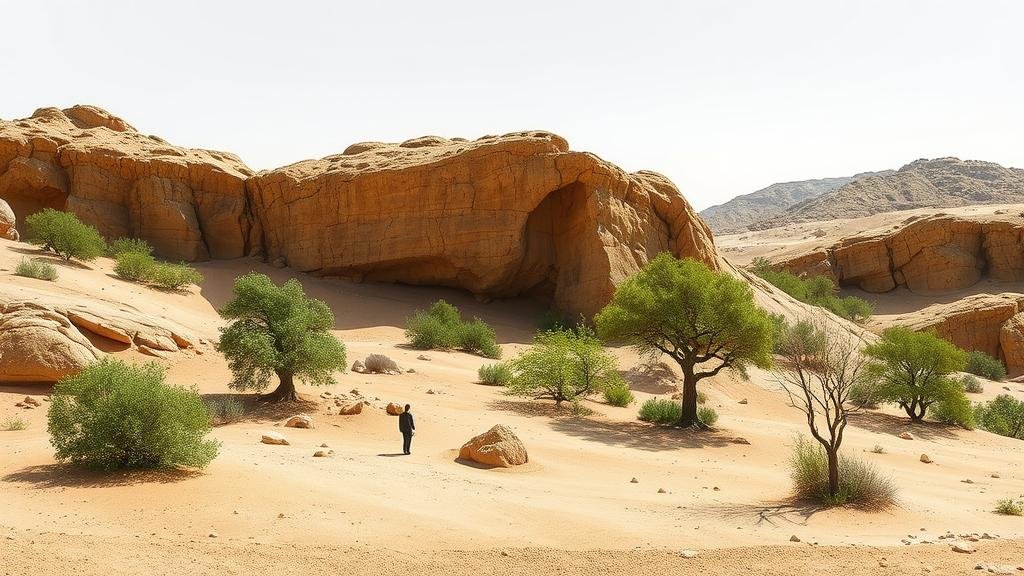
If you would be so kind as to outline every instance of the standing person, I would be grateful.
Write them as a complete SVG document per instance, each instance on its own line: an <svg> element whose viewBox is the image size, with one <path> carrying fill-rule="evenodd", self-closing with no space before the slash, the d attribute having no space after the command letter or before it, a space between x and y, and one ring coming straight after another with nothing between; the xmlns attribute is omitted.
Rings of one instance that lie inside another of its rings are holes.
<svg viewBox="0 0 1024 576"><path fill-rule="evenodd" d="M406 456L411 454L411 442L412 438L415 433L415 429L414 418L410 411L411 406L406 404L403 413L399 415L399 429L403 436L403 452Z"/></svg>

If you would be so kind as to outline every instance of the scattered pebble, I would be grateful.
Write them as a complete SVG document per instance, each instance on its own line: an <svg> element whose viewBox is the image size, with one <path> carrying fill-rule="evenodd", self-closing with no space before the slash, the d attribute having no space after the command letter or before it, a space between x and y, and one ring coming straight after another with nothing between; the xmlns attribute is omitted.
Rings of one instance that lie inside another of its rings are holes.
<svg viewBox="0 0 1024 576"><path fill-rule="evenodd" d="M922 453L920 457L920 462L928 464L933 463L932 459L926 454Z"/></svg>
<svg viewBox="0 0 1024 576"><path fill-rule="evenodd" d="M699 555L696 551L690 550L682 550L679 554L682 558L691 559L695 558Z"/></svg>
<svg viewBox="0 0 1024 576"><path fill-rule="evenodd" d="M913 440L914 436L908 431L904 431L898 435L899 438L907 440Z"/></svg>
<svg viewBox="0 0 1024 576"><path fill-rule="evenodd" d="M795 534L791 536L789 540L791 542L801 542L801 539Z"/></svg>
<svg viewBox="0 0 1024 576"><path fill-rule="evenodd" d="M634 483L634 484L639 482L637 478L635 477L633 477L630 481L630 483Z"/></svg>
<svg viewBox="0 0 1024 576"><path fill-rule="evenodd" d="M666 493L666 490L662 489L664 488L659 488L657 492L657 493L662 494Z"/></svg>

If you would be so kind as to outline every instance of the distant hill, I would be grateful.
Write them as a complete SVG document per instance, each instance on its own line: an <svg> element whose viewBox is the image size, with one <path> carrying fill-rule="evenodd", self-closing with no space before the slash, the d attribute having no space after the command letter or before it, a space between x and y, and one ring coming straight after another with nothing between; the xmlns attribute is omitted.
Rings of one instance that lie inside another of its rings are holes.
<svg viewBox="0 0 1024 576"><path fill-rule="evenodd" d="M752 193L736 197L726 203L710 207L699 213L715 234L726 234L744 232L755 222L781 215L790 207L836 190L856 180L869 176L891 173L892 171L868 172L852 176L777 183Z"/></svg>
<svg viewBox="0 0 1024 576"><path fill-rule="evenodd" d="M1024 202L1024 170L1004 167L996 163L974 160L950 158L916 160L894 172L879 173L854 180L836 189L804 200L776 214L766 214L752 223L748 228L756 230L779 227L793 223L861 217L886 212L920 208L949 208L968 205L1018 203Z"/></svg>

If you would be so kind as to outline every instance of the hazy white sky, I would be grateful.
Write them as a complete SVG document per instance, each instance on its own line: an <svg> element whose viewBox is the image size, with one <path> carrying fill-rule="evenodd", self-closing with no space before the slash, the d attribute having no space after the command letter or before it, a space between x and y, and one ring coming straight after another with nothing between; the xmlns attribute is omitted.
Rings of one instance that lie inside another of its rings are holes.
<svg viewBox="0 0 1024 576"><path fill-rule="evenodd" d="M702 208L777 182L897 167L918 158L954 155L1024 167L1024 2L1014 0L740 1L455 1L361 2L167 1L163 2L0 0L0 48L5 56L0 78L0 118L26 117L39 107L91 103L112 111L145 132L159 135L176 144L233 151L258 170L339 152L350 143L365 140L398 141L425 134L469 137L529 129L545 129L564 135L574 149L592 151L628 170L653 169L671 177L695 206Z"/></svg>

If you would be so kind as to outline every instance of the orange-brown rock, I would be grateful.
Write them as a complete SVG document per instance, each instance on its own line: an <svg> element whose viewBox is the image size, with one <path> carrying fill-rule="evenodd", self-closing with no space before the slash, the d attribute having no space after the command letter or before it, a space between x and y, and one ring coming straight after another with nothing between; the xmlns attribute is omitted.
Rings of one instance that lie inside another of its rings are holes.
<svg viewBox="0 0 1024 576"><path fill-rule="evenodd" d="M966 350L978 350L997 358L1003 359L1010 373L1024 372L1024 333L1020 332L1024 324L1024 294L1014 293L1003 293L998 295L984 294L972 295L948 304L935 304L915 312L898 317L892 322L917 330L933 329L941 337Z"/></svg>
<svg viewBox="0 0 1024 576"><path fill-rule="evenodd" d="M571 152L565 139L546 132L523 132L469 141L426 136L399 144L366 143L350 146L343 154L298 163L254 176L246 183L255 225L263 237L267 260L282 260L295 269L325 275L339 275L362 280L461 287L484 299L530 294L548 298L565 313L594 313L610 299L616 285L661 250L692 257L716 267L716 253L710 232L670 181L654 172L627 173L589 153Z"/></svg>
<svg viewBox="0 0 1024 576"><path fill-rule="evenodd" d="M70 322L65 315L44 304L31 301L0 302L0 382L54 382L79 372L102 355Z"/></svg>
<svg viewBox="0 0 1024 576"><path fill-rule="evenodd" d="M385 408L386 413L389 415L401 415L404 411L404 407L398 404L392 403L388 403Z"/></svg>
<svg viewBox="0 0 1024 576"><path fill-rule="evenodd" d="M798 274L827 273L843 285L855 285L869 292L885 292L902 285L918 293L936 293L956 290L972 286L983 277L999 280L1024 280L1024 221L1018 216L1005 216L1001 218L972 218L938 214L927 217L909 219L894 230L846 238L832 247L789 258L779 264Z"/></svg>
<svg viewBox="0 0 1024 576"><path fill-rule="evenodd" d="M4 200L0 199L0 238L15 240L19 240L19 234L16 228L16 217L12 209Z"/></svg>
<svg viewBox="0 0 1024 576"><path fill-rule="evenodd" d="M68 109L44 108L36 111L30 118L0 122L0 198L9 203L19 222L45 206L70 211L111 239L124 236L139 237L151 242L158 255L171 259L190 260L239 257L247 253L250 228L243 185L251 172L238 158L230 154L172 146L158 137L141 134L121 119L93 106L76 106Z"/></svg>
<svg viewBox="0 0 1024 576"><path fill-rule="evenodd" d="M459 458L490 466L501 467L510 467L524 464L528 462L528 455L525 447L511 429L503 425L496 425L489 430L471 439L460 449Z"/></svg>

